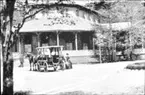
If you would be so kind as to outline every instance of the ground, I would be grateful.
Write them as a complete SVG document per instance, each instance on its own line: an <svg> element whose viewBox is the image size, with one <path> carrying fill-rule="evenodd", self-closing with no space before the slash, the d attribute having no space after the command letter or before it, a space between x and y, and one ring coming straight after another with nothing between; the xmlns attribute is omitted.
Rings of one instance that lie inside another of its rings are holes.
<svg viewBox="0 0 145 95"><path fill-rule="evenodd" d="M75 64L73 65L73 69L61 71L62 70L55 72L45 72L29 71L29 67L28 60L25 60L25 63L23 68L18 67L19 63L19 61L15 61L14 72L14 91L17 92L23 91L24 92L29 92L34 95L35 94L60 95L93 95L91 94L98 95L104 95L108 94L119 95L144 95L144 89L145 83L144 85L145 75L144 76L145 71L143 70L130 70L124 69L128 64L136 62L136 61L130 62L132 61L124 62L109 63L95 64Z"/></svg>

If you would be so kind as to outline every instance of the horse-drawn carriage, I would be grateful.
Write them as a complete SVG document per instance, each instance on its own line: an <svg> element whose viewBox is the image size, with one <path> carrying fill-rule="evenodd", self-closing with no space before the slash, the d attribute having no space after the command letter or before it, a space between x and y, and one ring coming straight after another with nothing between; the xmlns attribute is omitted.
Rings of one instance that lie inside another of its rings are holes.
<svg viewBox="0 0 145 95"><path fill-rule="evenodd" d="M59 69L62 70L66 69L70 69L72 68L72 64L68 55L67 53L65 57L62 53L63 47L64 46L42 46L44 47L39 47L35 48L37 49L37 57L35 57L35 61L33 61L33 70L40 71L46 71L51 68L52 69L55 71Z"/></svg>

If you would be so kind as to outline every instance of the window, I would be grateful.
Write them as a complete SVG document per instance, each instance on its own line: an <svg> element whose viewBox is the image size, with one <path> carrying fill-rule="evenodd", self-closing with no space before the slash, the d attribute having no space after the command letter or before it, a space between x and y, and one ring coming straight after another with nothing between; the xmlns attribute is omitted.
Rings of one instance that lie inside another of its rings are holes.
<svg viewBox="0 0 145 95"><path fill-rule="evenodd" d="M64 46L64 50L75 50L75 35L71 32L72 33L64 32L60 34L60 45L63 45Z"/></svg>

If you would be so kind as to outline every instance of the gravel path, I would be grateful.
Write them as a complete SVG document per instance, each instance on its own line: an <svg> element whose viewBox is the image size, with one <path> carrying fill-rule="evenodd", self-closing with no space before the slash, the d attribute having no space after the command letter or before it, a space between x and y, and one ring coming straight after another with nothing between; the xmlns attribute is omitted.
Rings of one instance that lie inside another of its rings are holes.
<svg viewBox="0 0 145 95"><path fill-rule="evenodd" d="M33 93L33 95L37 94L37 95L41 94L52 95L89 95L93 94L106 95L110 94L115 95L142 95L144 94L144 90L145 82L144 84L145 76L145 71L143 70L128 70L124 69L124 67L131 63L138 62L142 62L143 60L142 61L126 62L108 63L100 64L92 64L94 65L88 64L81 64L73 65L73 69L61 71L53 72L43 72L29 71L29 65L26 59L25 62L25 67L21 68L18 67L19 63L19 61L15 61L14 72L14 89L16 92L19 91L29 91Z"/></svg>

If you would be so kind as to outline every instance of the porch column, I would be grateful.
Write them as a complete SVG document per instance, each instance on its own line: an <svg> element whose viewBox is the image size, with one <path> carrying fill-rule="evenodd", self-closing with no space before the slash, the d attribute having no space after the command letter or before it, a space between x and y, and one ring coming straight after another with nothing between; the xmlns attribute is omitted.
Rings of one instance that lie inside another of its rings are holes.
<svg viewBox="0 0 145 95"><path fill-rule="evenodd" d="M38 54L37 53L36 47L38 46L37 35L36 34L32 34L32 42L31 40L32 51L34 54Z"/></svg>
<svg viewBox="0 0 145 95"><path fill-rule="evenodd" d="M93 50L95 50L95 40L93 36Z"/></svg>
<svg viewBox="0 0 145 95"><path fill-rule="evenodd" d="M19 53L21 53L21 46L20 35L19 36L18 40L19 48Z"/></svg>
<svg viewBox="0 0 145 95"><path fill-rule="evenodd" d="M102 62L102 54L101 43L101 39L99 37L99 60L101 64Z"/></svg>
<svg viewBox="0 0 145 95"><path fill-rule="evenodd" d="M75 33L75 45L77 51L78 49L78 36L76 31Z"/></svg>
<svg viewBox="0 0 145 95"><path fill-rule="evenodd" d="M94 55L96 55L95 46L95 38L93 36L93 49Z"/></svg>
<svg viewBox="0 0 145 95"><path fill-rule="evenodd" d="M22 54L24 53L24 48L25 50L24 45L24 35L19 35L19 53Z"/></svg>
<svg viewBox="0 0 145 95"><path fill-rule="evenodd" d="M0 36L0 57L1 65L0 63L1 67L2 67L3 59L3 53L1 52L3 52L2 48L3 50L2 43L2 38ZM2 70L1 68L1 73L2 71Z"/></svg>
<svg viewBox="0 0 145 95"><path fill-rule="evenodd" d="M57 46L59 46L59 32L58 31L56 32L57 36Z"/></svg>
<svg viewBox="0 0 145 95"><path fill-rule="evenodd" d="M37 37L38 41L37 39L38 43L38 47L42 46L41 45L41 38L40 37L41 33L36 33Z"/></svg>

